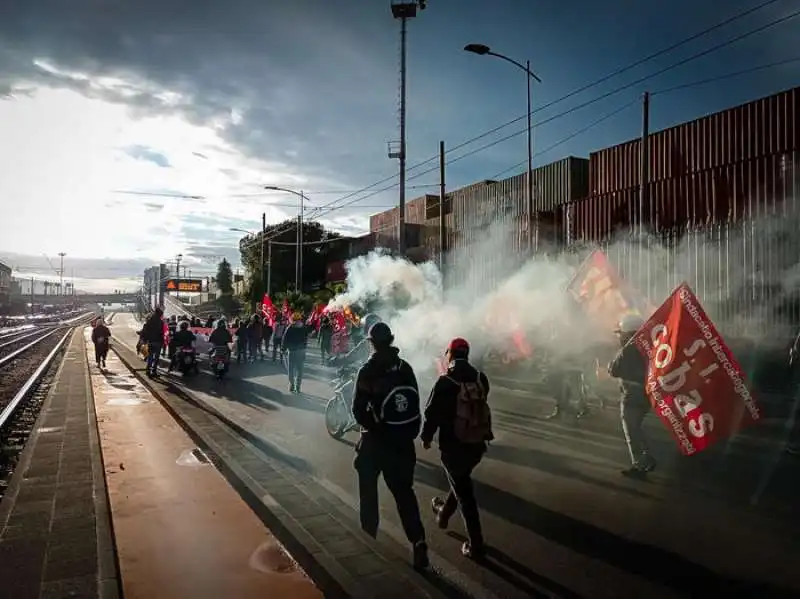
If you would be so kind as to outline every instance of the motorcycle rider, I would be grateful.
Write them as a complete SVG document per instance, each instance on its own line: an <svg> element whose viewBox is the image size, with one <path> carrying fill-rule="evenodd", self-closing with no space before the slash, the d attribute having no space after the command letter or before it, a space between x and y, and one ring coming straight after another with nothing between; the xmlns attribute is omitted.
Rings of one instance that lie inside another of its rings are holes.
<svg viewBox="0 0 800 599"><path fill-rule="evenodd" d="M171 339L173 347L170 363L168 368L168 372L171 372L177 365L178 356L183 348L193 348L196 341L196 335L189 330L189 323L186 321L181 321L177 331Z"/></svg>
<svg viewBox="0 0 800 599"><path fill-rule="evenodd" d="M611 376L620 379L620 388L621 392L620 411L622 426L632 463L631 467L622 471L623 475L633 478L642 479L656 467L656 461L650 454L642 428L643 418L652 410L645 391L647 372L647 362L637 346L631 340L644 323L643 319L636 315L628 315L621 320L615 332L622 347L607 368Z"/></svg>
<svg viewBox="0 0 800 599"><path fill-rule="evenodd" d="M106 368L106 359L109 348L111 333L101 316L97 319L93 328L91 338L95 348L95 357L98 368Z"/></svg>
<svg viewBox="0 0 800 599"><path fill-rule="evenodd" d="M227 327L226 322L223 318L221 318L215 321L215 327L209 337L209 343L211 344L212 348L210 355L214 355L218 351L224 350L226 353L226 370L228 366L227 362L230 352L230 345L233 341L233 337Z"/></svg>
<svg viewBox="0 0 800 599"><path fill-rule="evenodd" d="M368 330L368 342L374 351L369 359L358 372L352 404L353 417L362 428L361 436L356 446L357 455L354 462L359 484L360 521L362 529L373 538L377 536L379 521L378 479L382 475L387 486L394 497L405 534L412 546L413 564L416 569L426 569L429 563L427 546L417 498L413 487L416 462L415 439L420 432L421 414L417 379L411 366L399 357L399 350L392 345L394 337L388 325L379 321Z"/></svg>

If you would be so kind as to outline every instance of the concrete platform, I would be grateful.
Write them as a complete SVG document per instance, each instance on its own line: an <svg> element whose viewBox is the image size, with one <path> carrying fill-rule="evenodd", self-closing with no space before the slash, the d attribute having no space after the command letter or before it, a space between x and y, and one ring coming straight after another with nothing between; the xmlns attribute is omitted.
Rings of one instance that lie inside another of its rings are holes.
<svg viewBox="0 0 800 599"><path fill-rule="evenodd" d="M112 352L104 369L90 368L110 500L124 599L215 599L226 597L244 599L268 596L318 599L322 596L294 561L160 403L137 380Z"/></svg>
<svg viewBox="0 0 800 599"><path fill-rule="evenodd" d="M0 505L0 599L62 599L67 597L85 599L117 599L119 590L108 502L88 371L83 334L77 331L70 340L56 380L43 407L34 431L29 439L7 494Z"/></svg>

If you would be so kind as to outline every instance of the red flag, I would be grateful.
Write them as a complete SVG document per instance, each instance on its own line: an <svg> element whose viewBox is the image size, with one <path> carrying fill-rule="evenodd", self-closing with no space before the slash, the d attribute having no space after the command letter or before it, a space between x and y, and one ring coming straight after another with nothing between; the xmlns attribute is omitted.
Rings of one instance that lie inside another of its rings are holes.
<svg viewBox="0 0 800 599"><path fill-rule="evenodd" d="M322 304L316 304L313 309L309 317L306 322L307 325L312 326L318 331L321 324L321 319L323 312L323 308Z"/></svg>
<svg viewBox="0 0 800 599"><path fill-rule="evenodd" d="M608 331L614 330L623 317L630 314L637 314L643 317L652 312L652 306L625 282L602 251L596 249L578 269L573 278L567 286L567 290L593 320Z"/></svg>
<svg viewBox="0 0 800 599"><path fill-rule="evenodd" d="M282 309L282 314L283 316L287 321L291 321L291 318L292 314L289 306L288 299L284 299Z"/></svg>
<svg viewBox="0 0 800 599"><path fill-rule="evenodd" d="M262 302L262 313L264 317L267 321L271 327L274 327L274 323L277 311L268 294L265 293Z"/></svg>
<svg viewBox="0 0 800 599"><path fill-rule="evenodd" d="M761 413L747 386L741 368L688 285L683 282L636 334L633 341L648 360L647 392L652 405L665 425L670 430L684 455L692 455L731 435L741 428L761 419Z"/></svg>

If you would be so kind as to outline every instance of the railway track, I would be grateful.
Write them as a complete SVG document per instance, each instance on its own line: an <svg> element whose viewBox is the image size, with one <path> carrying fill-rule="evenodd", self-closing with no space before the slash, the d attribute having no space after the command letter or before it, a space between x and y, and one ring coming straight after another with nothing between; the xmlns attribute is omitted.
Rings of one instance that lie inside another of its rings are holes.
<svg viewBox="0 0 800 599"><path fill-rule="evenodd" d="M87 315L69 323L25 331L24 335L4 340L0 338L0 403L0 500L4 494L25 444L36 422L39 412L54 378L68 340L74 329L89 323L91 315Z"/></svg>

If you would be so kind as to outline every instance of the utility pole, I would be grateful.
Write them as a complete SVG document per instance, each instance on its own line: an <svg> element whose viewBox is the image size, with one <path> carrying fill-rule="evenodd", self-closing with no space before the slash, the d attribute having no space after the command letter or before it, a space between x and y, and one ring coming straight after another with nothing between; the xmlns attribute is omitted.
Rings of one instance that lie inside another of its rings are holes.
<svg viewBox="0 0 800 599"><path fill-rule="evenodd" d="M176 273L177 277L176 284L176 299L180 302L180 279L181 281L180 272L180 263L182 258L182 254L178 254L176 257Z"/></svg>
<svg viewBox="0 0 800 599"><path fill-rule="evenodd" d="M34 286L34 279L35 278L31 277L30 282L30 287L31 287L30 291L31 311L31 315L35 314L34 313L34 301L35 297Z"/></svg>
<svg viewBox="0 0 800 599"><path fill-rule="evenodd" d="M265 284L265 263L264 259L266 238L266 215L265 211L262 215L262 228L260 254L260 265L259 280L261 285L263 289L266 289Z"/></svg>
<svg viewBox="0 0 800 599"><path fill-rule="evenodd" d="M647 262L647 294L649 297L651 290L651 283L650 260L645 260L644 252L645 252L644 244L645 224L644 220L645 206L648 201L649 159L649 109L650 101L649 92L644 92L642 100L642 133L640 149L640 182L639 195L638 218L639 248L639 264ZM651 216L653 211L649 211Z"/></svg>
<svg viewBox="0 0 800 599"><path fill-rule="evenodd" d="M63 285L64 263L64 258L67 254L61 251L58 255L59 255L60 259L59 280L59 294L62 295L64 294L63 289Z"/></svg>
<svg viewBox="0 0 800 599"><path fill-rule="evenodd" d="M446 252L445 239L446 236L445 217L446 184L445 173L445 142L440 140L439 145L440 188L439 209L439 265L440 271L444 277L445 250Z"/></svg>
<svg viewBox="0 0 800 599"><path fill-rule="evenodd" d="M300 208L299 212L300 220L300 242L298 246L298 257L299 281L298 292L302 292L303 280L303 258L305 238L304 237L304 207L305 199L303 190L300 190Z"/></svg>
<svg viewBox="0 0 800 599"><path fill-rule="evenodd" d="M271 296L271 273L272 267L272 241L267 241L268 247L267 270L267 274L266 293Z"/></svg>
<svg viewBox="0 0 800 599"><path fill-rule="evenodd" d="M297 220L296 243L295 286L295 291L299 292L300 267L300 263L301 239L300 238L301 234L302 218L298 213Z"/></svg>
<svg viewBox="0 0 800 599"><path fill-rule="evenodd" d="M391 7L393 18L401 20L400 43L400 89L399 116L400 136L399 147L393 152L390 147L389 157L399 159L399 203L398 226L398 250L401 256L405 254L406 245L405 230L405 196L407 147L406 132L406 110L407 40L407 24L408 20L417 16L417 6L423 11L426 7L426 0L401 1L392 2Z"/></svg>

